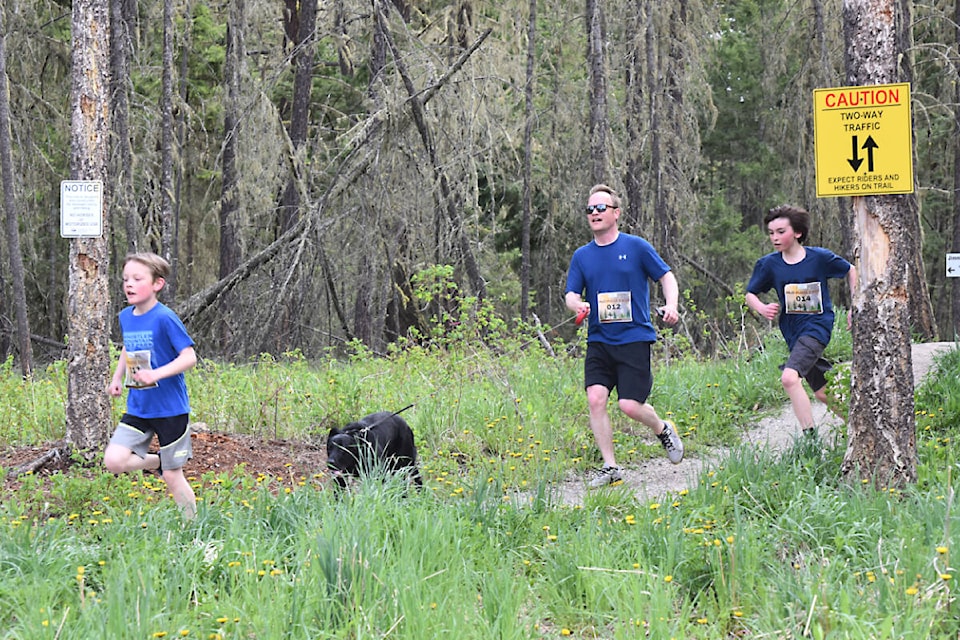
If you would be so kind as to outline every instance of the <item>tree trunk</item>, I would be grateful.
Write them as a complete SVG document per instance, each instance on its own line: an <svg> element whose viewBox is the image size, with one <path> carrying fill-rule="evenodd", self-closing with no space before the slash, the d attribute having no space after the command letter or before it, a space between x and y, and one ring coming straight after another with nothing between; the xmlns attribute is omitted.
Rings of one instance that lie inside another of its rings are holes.
<svg viewBox="0 0 960 640"><path fill-rule="evenodd" d="M305 165L302 159L297 160L307 137L309 119L314 57L314 33L316 26L317 0L305 0L298 3L299 7L291 7L290 11L295 11L297 31L293 36L294 47L293 62L295 71L289 134L293 155L291 166L291 174L283 194L280 209L280 228L282 233L293 227L300 215L300 204L298 181L304 179L301 175Z"/></svg>
<svg viewBox="0 0 960 640"><path fill-rule="evenodd" d="M923 233L920 217L920 204L916 195L917 179L915 174L914 181L914 193L902 196L903 218L907 234L905 238L904 255L907 260L907 287L911 335L916 334L923 340L929 341L936 340L938 336L937 324L933 312L924 264L922 246L922 237ZM889 1L891 14L896 16L894 23L895 31L893 35L896 40L896 59L891 63L896 65L900 76L890 75L891 81L914 83L913 64L914 47L913 34L913 0L885 0L884 4ZM913 164L917 166L916 140L911 151Z"/></svg>
<svg viewBox="0 0 960 640"><path fill-rule="evenodd" d="M664 244L667 225L663 219L667 215L663 160L664 152L664 138L662 113L665 105L663 84L667 76L664 62L658 54L658 47L667 47L667 43L663 41L663 34L658 33L656 27L657 22L656 13L667 8L661 6L659 2L650 2L648 8L645 35L645 46L647 69L645 86L647 97L650 157L649 178L649 187L652 192L653 218L656 236L652 241L657 244L658 251L668 264L673 264L673 257L663 251L668 247Z"/></svg>
<svg viewBox="0 0 960 640"><path fill-rule="evenodd" d="M954 144L954 162L952 211L953 216L952 252L960 252L960 144ZM951 284L951 310L953 333L952 339L957 340L960 335L960 277L950 278ZM954 91L953 112L954 118L954 141L960 140L960 82L953 81ZM960 51L960 2L954 2L955 44Z"/></svg>
<svg viewBox="0 0 960 640"><path fill-rule="evenodd" d="M25 275L20 243L18 217L16 208L11 138L9 91L6 63L6 50L4 16L0 8L0 165L4 197L4 208L13 292L13 304L15 312L17 328L17 339L21 372L25 378L31 376L32 366L32 354L25 288Z"/></svg>
<svg viewBox="0 0 960 640"><path fill-rule="evenodd" d="M222 156L221 200L219 224L220 231L219 252L219 275L222 280L236 271L240 264L241 254L239 220L239 179L237 163L241 117L241 83L243 59L244 0L230 0L224 67L224 136ZM232 335L228 323L222 323L217 333L221 350L229 353L232 341ZM232 292L227 292L223 301L226 307L231 304Z"/></svg>
<svg viewBox="0 0 960 640"><path fill-rule="evenodd" d="M110 375L109 329L110 301L109 255L107 249L108 223L102 210L103 234L98 238L79 238L71 240L69 263L67 399L66 406L66 442L82 451L101 447L106 443L111 415L109 397L104 391ZM74 0L72 8L71 176L75 180L106 180L109 139L109 18L107 0Z"/></svg>
<svg viewBox="0 0 960 640"><path fill-rule="evenodd" d="M531 284L531 235L532 199L531 195L532 183L532 154L534 125L536 114L534 102L534 87L536 79L535 69L536 57L536 8L537 0L530 0L529 5L525 97L525 119L523 149L522 222L521 253L521 270L520 277L521 283L520 316L525 323L528 319Z"/></svg>
<svg viewBox="0 0 960 640"><path fill-rule="evenodd" d="M645 129L648 125L646 115L650 111L647 105L646 74L652 71L647 63L648 55L648 29L644 26L653 20L649 16L653 9L651 0L636 0L630 22L633 38L629 43L627 49L627 76L625 81L626 99L625 115L626 135L626 165L623 194L628 208L621 213L621 226L633 232L643 228L642 219L642 206L646 184L644 180L646 173L644 158L646 144L644 143Z"/></svg>
<svg viewBox="0 0 960 640"><path fill-rule="evenodd" d="M111 216L115 221L118 216L122 219L126 233L126 252L135 251L139 245L140 223L133 196L133 158L129 127L129 100L130 60L133 50L133 39L131 33L131 24L133 9L131 0L111 0L111 58L112 124L116 143L111 165L113 178L107 196L113 204Z"/></svg>
<svg viewBox="0 0 960 640"><path fill-rule="evenodd" d="M177 160L175 165L173 205L174 231L172 254L178 259L171 264L173 280L187 291L191 290L190 269L185 270L183 283L180 278L181 273L179 255L183 183L187 156L190 152L186 147L187 125L186 106L188 102L188 78L192 36L193 0L187 0L183 10L185 18L184 31L182 35L183 42L181 50L178 92L179 107L175 112ZM194 256L193 250L196 237L195 224L189 224L187 230L185 264L192 264Z"/></svg>
<svg viewBox="0 0 960 640"><path fill-rule="evenodd" d="M173 212L174 208L173 199L174 188L173 171L174 138L173 103L173 36L174 32L173 15L173 0L163 0L163 44L161 82L161 205L160 213L161 229L161 255L170 263L172 271L163 292L167 300L171 301L175 298L177 285L176 280L178 261L173 249L175 244L173 234L174 227Z"/></svg>
<svg viewBox="0 0 960 640"><path fill-rule="evenodd" d="M241 71L243 55L242 50L244 0L231 0L228 25L224 73L225 96L224 101L224 131L220 221L220 278L224 278L238 267L240 260L239 232L237 220L239 206L238 197L238 180L237 157L238 139L240 132Z"/></svg>
<svg viewBox="0 0 960 640"><path fill-rule="evenodd" d="M919 238L912 234L918 223L915 194L896 196L861 196L853 198L854 225L859 244L858 261L859 289L854 295L852 390L849 417L849 440L842 467L845 477L873 480L877 487L899 486L916 480L916 444L911 347L911 317L909 304L913 254L919 254ZM910 27L909 8L892 0L844 0L843 8L846 49L847 83L852 86L892 83L898 81L903 70L897 64L909 64L901 45L900 31Z"/></svg>
<svg viewBox="0 0 960 640"><path fill-rule="evenodd" d="M607 140L607 133L609 126L607 108L607 85L604 50L603 44L605 37L603 18L602 0L586 0L587 51L587 62L590 87L590 116L589 127L591 170L592 183L609 182L609 152Z"/></svg>

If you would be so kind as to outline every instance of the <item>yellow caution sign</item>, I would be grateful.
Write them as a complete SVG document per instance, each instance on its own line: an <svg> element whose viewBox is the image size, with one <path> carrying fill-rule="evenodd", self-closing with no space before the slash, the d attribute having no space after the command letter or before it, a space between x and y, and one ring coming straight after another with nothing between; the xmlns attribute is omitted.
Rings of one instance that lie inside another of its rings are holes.
<svg viewBox="0 0 960 640"><path fill-rule="evenodd" d="M814 115L817 197L856 196L912 193L914 189L910 83L821 89L814 90Z"/></svg>

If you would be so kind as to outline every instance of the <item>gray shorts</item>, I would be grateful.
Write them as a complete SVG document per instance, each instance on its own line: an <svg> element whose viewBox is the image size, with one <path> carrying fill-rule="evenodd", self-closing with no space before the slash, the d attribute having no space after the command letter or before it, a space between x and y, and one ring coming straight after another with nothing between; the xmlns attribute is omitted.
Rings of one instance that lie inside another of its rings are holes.
<svg viewBox="0 0 960 640"><path fill-rule="evenodd" d="M148 453L155 434L160 444L159 453L163 470L182 468L187 461L192 458L192 443L190 435L188 414L163 418L141 418L125 413L110 440L110 444L116 444L127 448L143 459Z"/></svg>
<svg viewBox="0 0 960 640"><path fill-rule="evenodd" d="M826 385L825 373L832 368L831 364L821 357L827 346L810 336L800 336L790 353L788 360L785 365L780 366L781 370L785 368L790 368L798 372L807 382L813 391L818 391Z"/></svg>

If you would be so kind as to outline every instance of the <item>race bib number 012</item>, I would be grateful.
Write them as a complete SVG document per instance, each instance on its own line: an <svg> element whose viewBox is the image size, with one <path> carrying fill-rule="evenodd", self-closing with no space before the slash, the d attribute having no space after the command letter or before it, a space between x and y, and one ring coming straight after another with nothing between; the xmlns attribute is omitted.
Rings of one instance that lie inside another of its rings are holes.
<svg viewBox="0 0 960 640"><path fill-rule="evenodd" d="M823 314L823 307L821 285L818 281L810 283L795 283L786 285L784 290L785 312L789 314Z"/></svg>
<svg viewBox="0 0 960 640"><path fill-rule="evenodd" d="M598 293L598 315L601 323L627 322L632 322L632 303L631 292L612 292Z"/></svg>

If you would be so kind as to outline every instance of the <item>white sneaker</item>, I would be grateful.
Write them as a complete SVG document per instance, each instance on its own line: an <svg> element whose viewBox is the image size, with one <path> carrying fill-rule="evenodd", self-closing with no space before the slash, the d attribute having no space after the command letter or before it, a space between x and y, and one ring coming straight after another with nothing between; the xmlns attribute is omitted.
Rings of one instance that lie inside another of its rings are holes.
<svg viewBox="0 0 960 640"><path fill-rule="evenodd" d="M598 488L610 484L614 484L622 481L623 477L622 475L623 469L618 466L612 466L604 465L601 469L597 471L595 477L588 482L589 488Z"/></svg>
<svg viewBox="0 0 960 640"><path fill-rule="evenodd" d="M683 444L679 436L676 432L675 424L671 421L664 421L664 430L657 436L665 450L670 461L674 464L678 464L682 461L684 454L684 449Z"/></svg>

